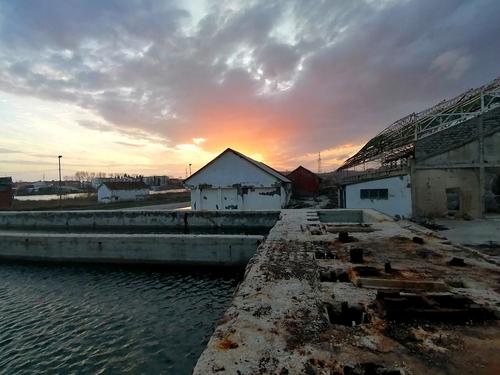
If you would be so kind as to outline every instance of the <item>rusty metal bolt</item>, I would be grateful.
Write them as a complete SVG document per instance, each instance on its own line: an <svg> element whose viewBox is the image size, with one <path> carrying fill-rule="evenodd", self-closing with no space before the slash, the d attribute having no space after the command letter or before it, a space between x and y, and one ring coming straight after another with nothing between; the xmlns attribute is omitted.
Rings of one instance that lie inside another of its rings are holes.
<svg viewBox="0 0 500 375"><path fill-rule="evenodd" d="M351 248L349 252L350 256L350 262L353 263L363 263L363 249L361 248Z"/></svg>

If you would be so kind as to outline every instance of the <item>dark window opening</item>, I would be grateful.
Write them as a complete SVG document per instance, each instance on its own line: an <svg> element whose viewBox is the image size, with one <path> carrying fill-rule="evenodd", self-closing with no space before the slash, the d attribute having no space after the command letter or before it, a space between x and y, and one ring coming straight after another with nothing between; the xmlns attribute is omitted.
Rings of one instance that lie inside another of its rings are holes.
<svg viewBox="0 0 500 375"><path fill-rule="evenodd" d="M493 179L492 183L491 190L494 195L500 195L500 174Z"/></svg>
<svg viewBox="0 0 500 375"><path fill-rule="evenodd" d="M361 199L380 200L387 200L388 198L388 189L360 189L360 197Z"/></svg>
<svg viewBox="0 0 500 375"><path fill-rule="evenodd" d="M447 210L450 211L459 211L460 209L460 192L459 188L448 188L450 189L446 189L447 205Z"/></svg>

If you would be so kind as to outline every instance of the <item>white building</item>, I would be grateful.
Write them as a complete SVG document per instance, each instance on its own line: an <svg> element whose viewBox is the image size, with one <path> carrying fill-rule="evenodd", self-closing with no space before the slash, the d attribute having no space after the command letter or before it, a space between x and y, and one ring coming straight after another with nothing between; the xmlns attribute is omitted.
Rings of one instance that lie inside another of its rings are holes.
<svg viewBox="0 0 500 375"><path fill-rule="evenodd" d="M384 178L365 181L357 183L346 184L340 192L342 195L340 201L344 202L343 207L352 208L371 208L392 216L398 216L406 218L412 217L412 200L410 176L406 174Z"/></svg>
<svg viewBox="0 0 500 375"><path fill-rule="evenodd" d="M91 187L95 189L98 189L101 184L111 182L130 182L139 181L135 178L126 176L121 176L123 177L97 177L92 179L91 182Z"/></svg>
<svg viewBox="0 0 500 375"><path fill-rule="evenodd" d="M340 206L348 208L372 208L393 216L412 217L418 220L452 216L458 218L480 218L486 215L500 213L500 77L479 88L467 91L450 100L438 103L433 107L417 113L413 113L393 123L373 138L356 154L347 159L337 171L340 182Z"/></svg>
<svg viewBox="0 0 500 375"><path fill-rule="evenodd" d="M238 152L228 148L221 154L184 181L186 187L191 190L191 206L193 210L274 210L284 208L290 199L291 191L291 181L273 169Z"/></svg>
<svg viewBox="0 0 500 375"><path fill-rule="evenodd" d="M134 201L147 199L149 192L147 185L142 182L136 181L131 182L121 181L113 181L111 182L103 182L98 188L97 197L99 203L108 203L122 201Z"/></svg>

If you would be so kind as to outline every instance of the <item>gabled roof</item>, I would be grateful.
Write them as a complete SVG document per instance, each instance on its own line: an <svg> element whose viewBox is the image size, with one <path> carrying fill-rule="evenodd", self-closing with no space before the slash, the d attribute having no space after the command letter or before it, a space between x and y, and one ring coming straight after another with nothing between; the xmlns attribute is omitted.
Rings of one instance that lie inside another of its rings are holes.
<svg viewBox="0 0 500 375"><path fill-rule="evenodd" d="M227 153L232 153L241 158L252 164L263 171L272 176L282 181L282 182L291 183L291 181L283 175L277 171L265 164L257 161L237 151L230 148L228 148L200 169L183 181L186 183L194 176L198 174L205 169L211 165L224 155Z"/></svg>
<svg viewBox="0 0 500 375"><path fill-rule="evenodd" d="M108 181L110 182L105 182L100 185L101 186L106 186L108 189L113 190L133 190L148 189L147 185L144 182L140 181Z"/></svg>
<svg viewBox="0 0 500 375"><path fill-rule="evenodd" d="M317 174L306 168L300 165L300 166L295 169L291 172L286 175L289 176L293 174L293 173L297 171L302 170L317 177L318 177Z"/></svg>

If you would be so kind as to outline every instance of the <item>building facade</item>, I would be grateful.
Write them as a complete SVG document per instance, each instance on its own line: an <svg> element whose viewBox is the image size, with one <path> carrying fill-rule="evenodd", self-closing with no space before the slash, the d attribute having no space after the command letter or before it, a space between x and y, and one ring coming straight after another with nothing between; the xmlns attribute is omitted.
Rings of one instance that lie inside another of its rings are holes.
<svg viewBox="0 0 500 375"><path fill-rule="evenodd" d="M105 182L100 185L97 192L98 203L108 203L124 201L131 201L146 200L149 194L149 189L145 183L137 181L132 182L122 181L115 181L111 182Z"/></svg>
<svg viewBox="0 0 500 375"><path fill-rule="evenodd" d="M12 178L10 177L0 177L0 209L9 209L12 207L13 199L13 195Z"/></svg>
<svg viewBox="0 0 500 375"><path fill-rule="evenodd" d="M169 184L169 177L164 175L165 176L146 176L142 179L144 183L151 187L156 187L163 186Z"/></svg>
<svg viewBox="0 0 500 375"><path fill-rule="evenodd" d="M447 216L479 218L489 214L500 214L500 77L485 86L467 92L419 113L410 115L397 121L371 140L355 155L347 160L337 171L341 181L340 199L341 207L354 208L373 208L390 215L419 218L431 218Z"/></svg>
<svg viewBox="0 0 500 375"><path fill-rule="evenodd" d="M342 191L344 195L341 200L346 203L343 207L354 208L371 208L392 216L398 216L404 218L412 218L412 204L410 176L404 173L403 175L371 180L345 185Z"/></svg>
<svg viewBox="0 0 500 375"><path fill-rule="evenodd" d="M234 150L228 149L184 181L185 186L191 190L191 209L196 210L274 210L284 208L290 199L291 193L291 181L287 178L268 166L252 159Z"/></svg>

